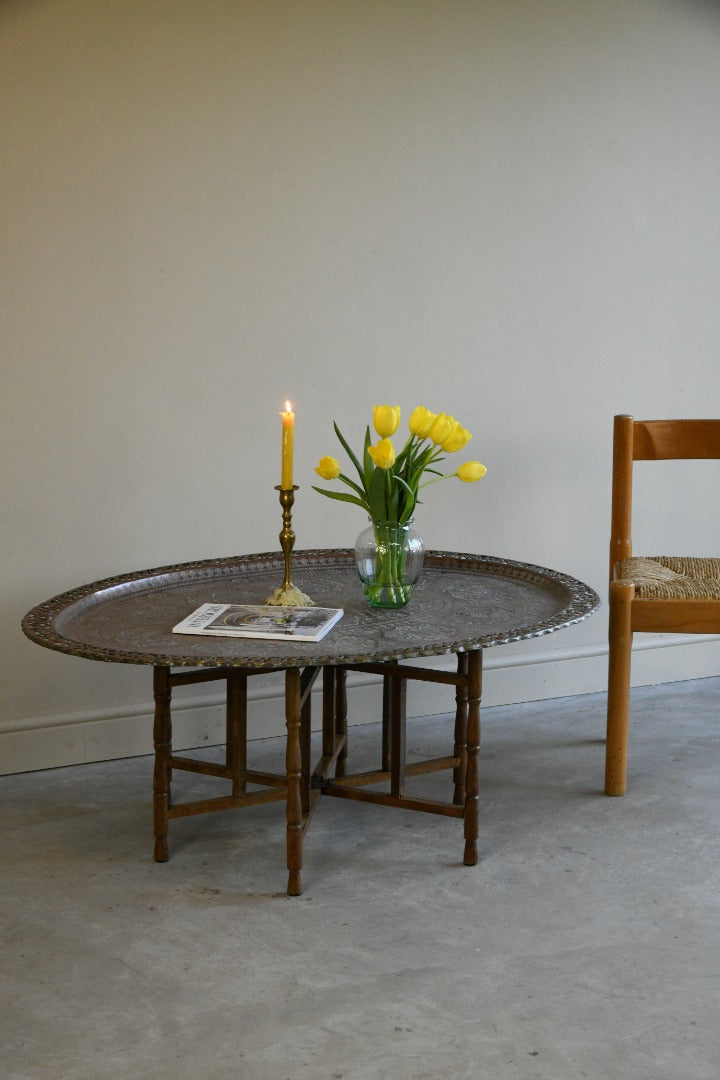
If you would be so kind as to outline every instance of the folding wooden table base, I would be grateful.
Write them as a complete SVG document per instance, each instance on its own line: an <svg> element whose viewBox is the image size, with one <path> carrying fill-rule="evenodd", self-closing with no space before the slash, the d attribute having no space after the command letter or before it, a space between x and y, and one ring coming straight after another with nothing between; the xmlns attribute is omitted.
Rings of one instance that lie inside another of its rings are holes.
<svg viewBox="0 0 720 1080"><path fill-rule="evenodd" d="M478 777L477 760L479 744L482 650L457 653L456 673L390 662L285 669L286 758L284 775L247 768L247 679L261 670L236 667L173 672L169 666L154 667L154 803L155 861L167 861L169 819L281 800L286 802L288 894L300 895L303 837L320 795L324 795L464 819L464 864L473 866L477 861L478 819ZM171 694L175 686L218 680L227 681L225 763L214 763L172 753ZM406 687L409 679L455 686L455 709L454 751L449 755L410 764L406 762ZM347 773L347 670L381 675L383 682L382 736L379 769L351 774ZM175 802L172 795L172 770L183 770L227 780L230 793L200 800ZM453 799L451 803L406 794L406 779L436 771L453 769ZM322 754L311 769L311 692L321 669L323 673L322 706ZM365 790L384 783L389 791Z"/></svg>

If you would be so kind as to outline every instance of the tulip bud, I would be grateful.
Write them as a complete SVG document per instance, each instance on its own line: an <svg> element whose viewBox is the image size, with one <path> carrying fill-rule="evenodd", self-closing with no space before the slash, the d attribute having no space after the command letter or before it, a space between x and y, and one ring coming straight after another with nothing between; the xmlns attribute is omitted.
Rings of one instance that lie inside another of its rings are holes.
<svg viewBox="0 0 720 1080"><path fill-rule="evenodd" d="M396 456L392 441L388 438L383 438L378 442L376 446L368 446L368 453L375 465L379 468L386 470L391 468L395 462Z"/></svg>
<svg viewBox="0 0 720 1080"><path fill-rule="evenodd" d="M421 439L427 437L430 429L436 418L436 414L422 406L418 406L413 411L408 422L408 426L411 433Z"/></svg>
<svg viewBox="0 0 720 1080"><path fill-rule="evenodd" d="M375 429L378 435L382 438L386 438L392 436L397 431L400 421L400 406L379 405L375 405L373 409L373 420Z"/></svg>
<svg viewBox="0 0 720 1080"><path fill-rule="evenodd" d="M471 433L466 430L458 421L456 425L441 445L441 449L447 453L457 452L465 447L472 437Z"/></svg>
<svg viewBox="0 0 720 1080"><path fill-rule="evenodd" d="M441 446L454 429L456 422L453 417L441 412L436 417L428 433L429 438L437 445Z"/></svg>
<svg viewBox="0 0 720 1080"><path fill-rule="evenodd" d="M332 480L337 478L341 472L341 467L339 462L335 458L328 456L324 456L314 471L325 480Z"/></svg>
<svg viewBox="0 0 720 1080"><path fill-rule="evenodd" d="M460 480L469 483L477 481L486 475L487 470L485 466L478 462L466 462L458 468L455 474Z"/></svg>

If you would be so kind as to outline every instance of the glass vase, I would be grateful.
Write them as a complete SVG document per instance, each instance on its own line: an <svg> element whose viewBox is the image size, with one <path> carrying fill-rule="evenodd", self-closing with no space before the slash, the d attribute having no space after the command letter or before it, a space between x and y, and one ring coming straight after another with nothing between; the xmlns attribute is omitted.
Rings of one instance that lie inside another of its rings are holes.
<svg viewBox="0 0 720 1080"><path fill-rule="evenodd" d="M359 535L355 544L355 558L365 597L371 606L381 608L400 608L407 604L422 567L424 552L424 545L422 539L412 526L412 521L401 523L371 520L370 525Z"/></svg>

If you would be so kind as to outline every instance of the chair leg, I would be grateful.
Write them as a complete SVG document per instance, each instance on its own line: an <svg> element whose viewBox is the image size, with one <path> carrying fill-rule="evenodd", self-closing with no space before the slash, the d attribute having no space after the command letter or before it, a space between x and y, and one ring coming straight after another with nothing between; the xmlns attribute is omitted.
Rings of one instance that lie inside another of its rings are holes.
<svg viewBox="0 0 720 1080"><path fill-rule="evenodd" d="M622 796L626 793L628 728L629 714L632 633L631 608L635 587L631 582L615 581L610 585L609 647L606 753L605 768L605 795Z"/></svg>

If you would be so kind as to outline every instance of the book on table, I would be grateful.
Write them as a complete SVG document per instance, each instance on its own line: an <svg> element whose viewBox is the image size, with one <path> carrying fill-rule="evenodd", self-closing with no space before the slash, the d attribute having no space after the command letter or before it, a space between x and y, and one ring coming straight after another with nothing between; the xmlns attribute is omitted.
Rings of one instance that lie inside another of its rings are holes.
<svg viewBox="0 0 720 1080"><path fill-rule="evenodd" d="M311 606L299 607L284 607L280 606L204 603L174 627L171 632L181 634L232 637L246 637L273 640L288 638L298 641L320 641L345 613L342 609Z"/></svg>

